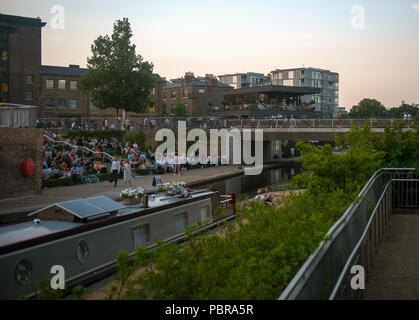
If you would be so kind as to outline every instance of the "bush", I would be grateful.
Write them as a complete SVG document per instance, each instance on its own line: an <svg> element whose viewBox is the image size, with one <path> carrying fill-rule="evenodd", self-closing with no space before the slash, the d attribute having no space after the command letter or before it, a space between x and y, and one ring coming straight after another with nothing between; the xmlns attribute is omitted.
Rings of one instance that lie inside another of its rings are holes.
<svg viewBox="0 0 419 320"><path fill-rule="evenodd" d="M69 185L70 181L72 181L71 177L64 177L66 178L58 179L52 178L45 180L42 181L42 187L45 188L51 188L56 187L65 186Z"/></svg>
<svg viewBox="0 0 419 320"><path fill-rule="evenodd" d="M125 133L125 131L119 130L98 130L94 131L80 130L75 130L73 131L69 131L67 134L68 137L72 139L77 136L82 137L88 138L89 137L96 137L100 139L104 139L105 138L110 139L114 137L119 141L121 142Z"/></svg>
<svg viewBox="0 0 419 320"><path fill-rule="evenodd" d="M126 136L124 141L135 142L136 142L139 147L144 147L146 136L144 132L142 131L140 131Z"/></svg>

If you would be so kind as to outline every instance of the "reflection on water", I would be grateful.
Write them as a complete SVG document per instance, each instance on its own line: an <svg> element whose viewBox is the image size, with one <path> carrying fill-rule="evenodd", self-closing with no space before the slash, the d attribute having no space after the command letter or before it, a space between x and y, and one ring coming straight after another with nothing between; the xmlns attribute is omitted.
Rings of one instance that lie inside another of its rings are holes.
<svg viewBox="0 0 419 320"><path fill-rule="evenodd" d="M270 185L282 185L289 184L292 177L302 172L302 167L296 164L291 166L269 169L265 169L260 175L254 176L246 176L244 175L233 177L203 185L202 187L206 187L217 190L223 194L228 194L235 193L240 194L252 192L260 188Z"/></svg>

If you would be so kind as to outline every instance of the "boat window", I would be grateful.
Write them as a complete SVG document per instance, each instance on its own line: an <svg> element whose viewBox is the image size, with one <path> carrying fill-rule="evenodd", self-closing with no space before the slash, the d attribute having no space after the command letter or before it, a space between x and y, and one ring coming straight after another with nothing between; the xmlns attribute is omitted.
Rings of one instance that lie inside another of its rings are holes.
<svg viewBox="0 0 419 320"><path fill-rule="evenodd" d="M209 207L207 204L206 206L202 206L200 210L201 216L201 220L202 222L209 221L210 221L211 217L210 216L210 212Z"/></svg>
<svg viewBox="0 0 419 320"><path fill-rule="evenodd" d="M132 237L134 245L134 248L137 248L138 246L147 244L150 240L150 231L149 224L145 224L134 228L132 230Z"/></svg>
<svg viewBox="0 0 419 320"><path fill-rule="evenodd" d="M18 283L19 284L23 286L27 286L29 283L31 279L32 273L32 265L30 261L25 258L20 260L16 266L15 271L15 278Z"/></svg>
<svg viewBox="0 0 419 320"><path fill-rule="evenodd" d="M78 262L82 264L86 263L89 253L89 249L87 244L86 241L82 240L78 243L76 254Z"/></svg>
<svg viewBox="0 0 419 320"><path fill-rule="evenodd" d="M181 232L186 230L186 226L188 225L187 217L187 213L185 212L183 213L182 213L175 215L176 221L176 233Z"/></svg>

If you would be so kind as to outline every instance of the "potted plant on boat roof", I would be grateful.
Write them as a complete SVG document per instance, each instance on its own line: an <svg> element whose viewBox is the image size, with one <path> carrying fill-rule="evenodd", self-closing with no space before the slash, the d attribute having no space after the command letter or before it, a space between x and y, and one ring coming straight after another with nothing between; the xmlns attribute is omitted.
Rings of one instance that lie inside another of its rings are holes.
<svg viewBox="0 0 419 320"><path fill-rule="evenodd" d="M141 199L144 193L144 189L140 187L132 189L125 189L121 191L120 196L124 201L124 204L128 205L132 205L137 203L142 200Z"/></svg>

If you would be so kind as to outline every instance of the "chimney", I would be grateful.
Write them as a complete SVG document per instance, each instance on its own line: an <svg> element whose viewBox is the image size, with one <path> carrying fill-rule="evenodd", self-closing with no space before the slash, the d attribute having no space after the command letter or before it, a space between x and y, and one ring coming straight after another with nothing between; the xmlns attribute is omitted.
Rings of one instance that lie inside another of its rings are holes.
<svg viewBox="0 0 419 320"><path fill-rule="evenodd" d="M185 83L187 83L191 82L195 80L194 73L190 72L186 72L185 74L184 81L185 79Z"/></svg>

